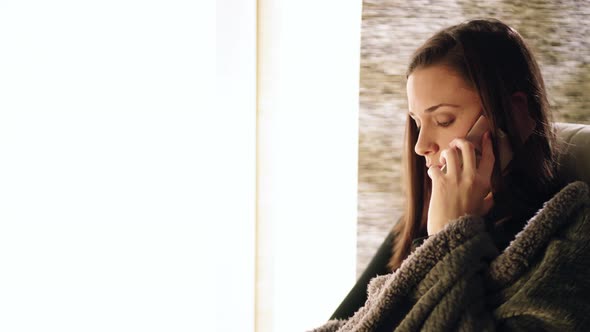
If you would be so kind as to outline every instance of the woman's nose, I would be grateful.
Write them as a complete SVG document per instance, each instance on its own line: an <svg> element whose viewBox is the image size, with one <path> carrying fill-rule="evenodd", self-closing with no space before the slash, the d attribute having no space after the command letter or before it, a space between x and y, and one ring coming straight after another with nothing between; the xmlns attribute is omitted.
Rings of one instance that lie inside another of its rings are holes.
<svg viewBox="0 0 590 332"><path fill-rule="evenodd" d="M420 132L414 149L417 155L424 156L434 153L436 153L438 149L438 146L430 136L426 134L424 130L420 131Z"/></svg>

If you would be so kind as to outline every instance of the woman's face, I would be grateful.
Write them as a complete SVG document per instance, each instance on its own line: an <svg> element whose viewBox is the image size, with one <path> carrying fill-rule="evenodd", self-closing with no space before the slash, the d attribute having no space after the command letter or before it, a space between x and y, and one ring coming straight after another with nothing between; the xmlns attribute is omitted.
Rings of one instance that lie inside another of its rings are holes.
<svg viewBox="0 0 590 332"><path fill-rule="evenodd" d="M425 157L427 167L433 165L441 167L440 154L442 150L448 148L450 142L455 138L465 137L481 113L481 101L476 91L470 88L458 74L448 67L440 65L417 68L408 78L407 85L407 92L410 117L414 120L419 129L419 135L415 147L415 152L419 155Z"/></svg>

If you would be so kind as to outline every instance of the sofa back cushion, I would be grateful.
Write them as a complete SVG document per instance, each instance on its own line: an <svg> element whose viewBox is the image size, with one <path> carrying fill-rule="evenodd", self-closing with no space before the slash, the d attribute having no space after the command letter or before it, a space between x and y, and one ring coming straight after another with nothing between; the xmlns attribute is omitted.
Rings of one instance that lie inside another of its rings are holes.
<svg viewBox="0 0 590 332"><path fill-rule="evenodd" d="M560 158L559 173L569 182L576 180L584 181L590 186L590 125L567 123L554 123L556 129L557 135L560 140L559 148Z"/></svg>

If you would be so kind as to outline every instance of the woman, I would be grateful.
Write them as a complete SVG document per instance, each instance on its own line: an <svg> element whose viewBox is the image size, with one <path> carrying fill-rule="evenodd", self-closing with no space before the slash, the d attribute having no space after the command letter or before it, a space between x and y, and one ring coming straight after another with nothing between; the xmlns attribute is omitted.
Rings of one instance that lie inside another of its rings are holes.
<svg viewBox="0 0 590 332"><path fill-rule="evenodd" d="M496 330L525 331L581 331L590 329L590 204L588 187L583 181L562 185L556 175L557 144L550 122L549 110L543 79L532 54L516 30L496 20L475 20L445 29L437 33L414 53L407 74L408 114L404 157L407 206L404 216L394 229L395 243L389 266L391 273L373 278L368 287L368 300L349 318L332 320L314 331L491 331ZM482 115L489 127L481 137L465 137Z"/></svg>

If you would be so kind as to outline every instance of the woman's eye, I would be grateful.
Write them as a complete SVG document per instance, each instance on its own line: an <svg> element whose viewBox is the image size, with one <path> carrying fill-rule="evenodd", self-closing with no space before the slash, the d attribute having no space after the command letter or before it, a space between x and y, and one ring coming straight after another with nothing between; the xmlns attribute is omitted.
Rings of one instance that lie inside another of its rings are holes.
<svg viewBox="0 0 590 332"><path fill-rule="evenodd" d="M443 127L447 127L453 123L453 120L448 120L450 121L438 122L437 121L437 125Z"/></svg>

